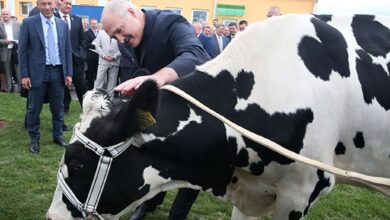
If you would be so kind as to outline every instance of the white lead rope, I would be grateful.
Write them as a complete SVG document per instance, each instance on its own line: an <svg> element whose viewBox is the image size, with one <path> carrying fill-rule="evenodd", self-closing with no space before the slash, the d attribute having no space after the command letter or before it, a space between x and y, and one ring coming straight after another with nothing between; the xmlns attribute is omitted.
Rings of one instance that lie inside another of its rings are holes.
<svg viewBox="0 0 390 220"><path fill-rule="evenodd" d="M317 168L324 171L340 176L357 181L366 185L381 192L390 198L390 179L386 178L370 176L355 172L345 170L328 165L316 160L311 159L296 153L287 149L268 139L254 133L234 123L206 106L188 94L176 87L172 85L166 85L161 88L170 91L180 96L190 102L196 106L212 115L218 119L246 137L278 153L295 161L298 161Z"/></svg>

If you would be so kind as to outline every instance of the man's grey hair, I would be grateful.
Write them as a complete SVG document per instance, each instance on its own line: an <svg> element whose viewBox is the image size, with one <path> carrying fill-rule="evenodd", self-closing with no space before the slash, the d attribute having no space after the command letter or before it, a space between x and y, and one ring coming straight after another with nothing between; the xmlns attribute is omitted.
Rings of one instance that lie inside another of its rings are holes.
<svg viewBox="0 0 390 220"><path fill-rule="evenodd" d="M134 4L129 1L123 0L114 0L106 4L103 10L102 14L108 13L110 14L114 14L119 17L124 17L127 13L128 8L132 8L136 10L138 9Z"/></svg>

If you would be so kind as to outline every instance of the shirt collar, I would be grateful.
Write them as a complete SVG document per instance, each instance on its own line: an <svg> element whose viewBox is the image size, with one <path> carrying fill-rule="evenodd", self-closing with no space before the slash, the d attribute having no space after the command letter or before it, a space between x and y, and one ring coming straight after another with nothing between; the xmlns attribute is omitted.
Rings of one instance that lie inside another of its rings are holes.
<svg viewBox="0 0 390 220"><path fill-rule="evenodd" d="M67 19L70 18L70 14L64 14L59 10L58 12L60 16L61 19L63 19L63 16L67 16Z"/></svg>
<svg viewBox="0 0 390 220"><path fill-rule="evenodd" d="M52 24L56 23L55 22L54 14L50 19L46 17L41 13L40 14L41 20L45 22L48 20L51 21Z"/></svg>

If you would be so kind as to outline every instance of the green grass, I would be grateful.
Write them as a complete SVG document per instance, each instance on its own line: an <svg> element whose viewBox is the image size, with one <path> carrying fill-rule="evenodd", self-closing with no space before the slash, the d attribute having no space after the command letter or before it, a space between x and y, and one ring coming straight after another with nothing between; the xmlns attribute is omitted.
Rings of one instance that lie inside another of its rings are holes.
<svg viewBox="0 0 390 220"><path fill-rule="evenodd" d="M43 219L48 208L56 185L56 172L64 150L52 143L51 130L51 117L48 105L45 105L41 115L41 153L37 155L30 154L27 147L29 140L27 132L23 127L25 108L25 99L15 94L0 93L0 120L6 121L7 127L0 132L0 220L31 219ZM374 219L383 220L390 219L390 200L381 194L367 189L341 185L336 187L330 194L326 196L312 208L306 219L316 220L321 219L341 219L361 220ZM222 202L206 193L201 193L188 218L192 220L222 220L230 218L231 210L231 205ZM163 205L153 212L147 215L148 220L166 220L176 192L169 192ZM74 125L79 120L80 108L77 102L72 101L70 114L65 117L66 123ZM70 140L71 132L65 132L66 141ZM269 216L258 219L271 219Z"/></svg>

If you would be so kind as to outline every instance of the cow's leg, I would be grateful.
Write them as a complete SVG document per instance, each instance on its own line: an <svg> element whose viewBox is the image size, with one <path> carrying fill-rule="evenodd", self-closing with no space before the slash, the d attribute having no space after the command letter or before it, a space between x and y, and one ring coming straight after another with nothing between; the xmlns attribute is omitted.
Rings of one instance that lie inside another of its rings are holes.
<svg viewBox="0 0 390 220"><path fill-rule="evenodd" d="M256 217L247 216L242 213L236 206L233 206L233 212L232 210L231 220L256 220Z"/></svg>
<svg viewBox="0 0 390 220"><path fill-rule="evenodd" d="M276 200L275 204L275 208L273 214L273 220L285 220L283 219L296 220L303 219L307 212L320 197L330 192L334 185L334 176L319 170L315 171L317 172L313 172L309 175L302 176L298 175L296 176L302 178L301 181L292 180L292 178L289 180L284 180L278 187Z"/></svg>

